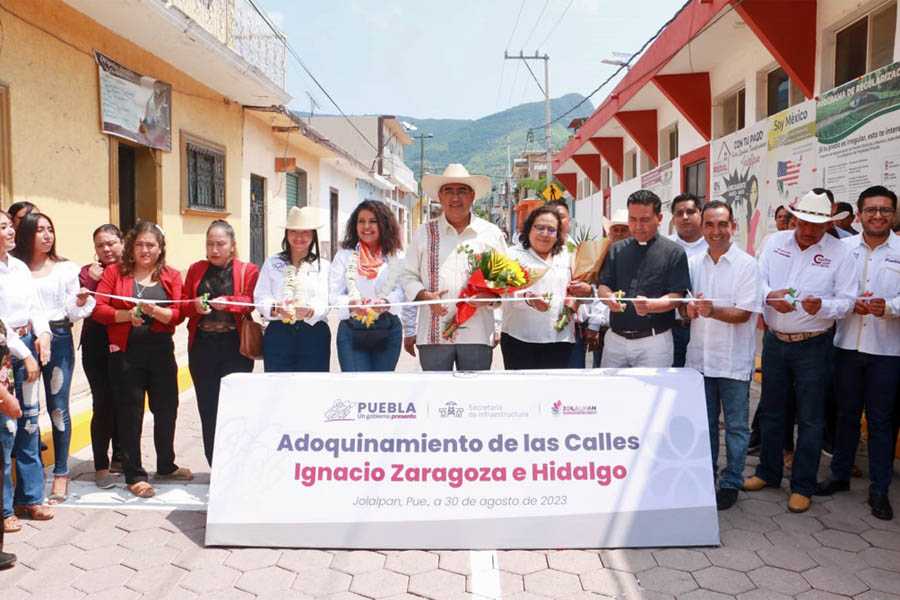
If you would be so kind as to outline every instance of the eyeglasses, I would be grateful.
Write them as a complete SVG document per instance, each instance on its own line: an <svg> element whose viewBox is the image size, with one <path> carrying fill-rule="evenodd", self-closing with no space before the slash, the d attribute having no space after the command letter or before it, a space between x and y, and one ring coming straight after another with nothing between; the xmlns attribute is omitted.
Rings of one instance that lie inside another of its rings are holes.
<svg viewBox="0 0 900 600"><path fill-rule="evenodd" d="M447 196L466 197L472 195L473 191L467 187L456 188L456 189L447 187L440 190L439 193L442 195Z"/></svg>
<svg viewBox="0 0 900 600"><path fill-rule="evenodd" d="M541 225L537 225L533 227L537 232L546 234L550 235L554 235L558 232L557 228L550 227Z"/></svg>
<svg viewBox="0 0 900 600"><path fill-rule="evenodd" d="M891 207L866 207L862 209L863 213L868 216L874 216L877 212L882 216L888 217L894 214L895 209Z"/></svg>

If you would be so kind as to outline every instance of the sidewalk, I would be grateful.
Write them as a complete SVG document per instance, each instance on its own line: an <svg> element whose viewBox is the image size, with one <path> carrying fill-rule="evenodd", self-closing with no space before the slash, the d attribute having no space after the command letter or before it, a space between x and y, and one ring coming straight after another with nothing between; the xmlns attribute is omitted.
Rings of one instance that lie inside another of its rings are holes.
<svg viewBox="0 0 900 600"><path fill-rule="evenodd" d="M23 531L7 536L6 550L19 555L19 565L0 573L0 600L81 598L249 599L253 598L354 600L368 598L496 599L535 600L564 597L572 600L685 598L802 599L853 597L866 600L900 598L900 521L881 522L870 515L866 502L866 480L853 480L853 491L827 499L815 499L809 512L797 516L786 511L787 491L770 489L750 494L741 492L737 506L719 514L722 547L621 550L470 551L372 551L204 548L205 514L201 500L205 495L210 473L203 456L199 421L192 389L182 393L176 444L179 464L193 469L198 477L188 486L167 486L155 503L133 500L124 493L103 495L91 485L93 474L89 447L75 453L70 463L76 482L72 488L91 493L92 503L106 508L89 508L86 494L57 507L55 520L44 522L23 521ZM144 432L145 466L152 470L152 416L146 416ZM415 360L403 353L398 370L418 370ZM895 484L890 498L900 510L900 492ZM747 474L756 467L757 457L748 457ZM752 406L758 401L758 386L753 383ZM336 353L332 354L333 370L338 371ZM823 457L822 472L827 471L828 459ZM494 369L501 367L498 349ZM866 471L863 457L857 464Z"/></svg>

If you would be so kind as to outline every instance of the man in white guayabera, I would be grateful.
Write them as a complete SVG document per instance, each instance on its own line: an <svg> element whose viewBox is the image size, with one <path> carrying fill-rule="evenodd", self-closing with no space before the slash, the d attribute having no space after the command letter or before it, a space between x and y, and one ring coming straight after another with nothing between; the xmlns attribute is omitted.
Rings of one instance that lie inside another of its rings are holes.
<svg viewBox="0 0 900 600"><path fill-rule="evenodd" d="M471 174L460 164L450 164L442 175L425 175L421 183L426 196L438 198L442 208L442 214L418 228L408 249L401 280L407 298L422 301L458 298L470 275L467 253L458 251L464 247L476 253L491 249L505 253L507 245L503 234L499 228L473 214L471 208L476 198L490 192L491 184L489 177ZM495 327L493 303L479 303L474 315L450 336L445 336L445 327L457 311L454 302L419 306L416 333L416 346L419 352L422 369L426 371L451 371L455 367L460 370L488 370L491 366Z"/></svg>

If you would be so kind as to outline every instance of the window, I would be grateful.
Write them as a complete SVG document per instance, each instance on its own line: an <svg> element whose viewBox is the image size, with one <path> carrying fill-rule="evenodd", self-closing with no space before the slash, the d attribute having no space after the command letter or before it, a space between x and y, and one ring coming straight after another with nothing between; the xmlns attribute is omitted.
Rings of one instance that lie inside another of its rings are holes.
<svg viewBox="0 0 900 600"><path fill-rule="evenodd" d="M679 147L678 128L676 123L674 128L669 131L668 137L669 149L668 160L670 161L679 156Z"/></svg>
<svg viewBox="0 0 900 600"><path fill-rule="evenodd" d="M707 175L706 170L706 160L703 160L684 166L685 186L685 192L695 194L700 200L702 205L706 203L706 179Z"/></svg>
<svg viewBox="0 0 900 600"><path fill-rule="evenodd" d="M194 211L209 212L224 212L226 207L225 180L225 164L226 154L225 147L190 135L182 132L182 162L183 166L182 183L182 208L184 212Z"/></svg>
<svg viewBox="0 0 900 600"><path fill-rule="evenodd" d="M659 137L659 157L661 163L665 163L675 159L679 156L678 143L678 128L677 123L671 127L662 131Z"/></svg>
<svg viewBox="0 0 900 600"><path fill-rule="evenodd" d="M866 16L836 33L835 40L835 86L839 86L860 76L892 63L893 57L894 41L896 22L896 3L887 8Z"/></svg>
<svg viewBox="0 0 900 600"><path fill-rule="evenodd" d="M742 88L735 93L725 99L722 105L722 135L727 135L744 128L745 124L745 89Z"/></svg>
<svg viewBox="0 0 900 600"><path fill-rule="evenodd" d="M802 93L790 79L784 69L779 67L767 74L767 116L771 116L790 107L802 101L803 97Z"/></svg>
<svg viewBox="0 0 900 600"><path fill-rule="evenodd" d="M626 154L625 159L625 168L624 179L627 180L637 176L637 150L632 150Z"/></svg>
<svg viewBox="0 0 900 600"><path fill-rule="evenodd" d="M601 169L601 183L602 189L608 189L610 186L610 170L608 166L603 166Z"/></svg>
<svg viewBox="0 0 900 600"><path fill-rule="evenodd" d="M307 177L305 171L298 169L291 173L286 173L286 211L289 212L293 206L302 208L308 205L307 198Z"/></svg>

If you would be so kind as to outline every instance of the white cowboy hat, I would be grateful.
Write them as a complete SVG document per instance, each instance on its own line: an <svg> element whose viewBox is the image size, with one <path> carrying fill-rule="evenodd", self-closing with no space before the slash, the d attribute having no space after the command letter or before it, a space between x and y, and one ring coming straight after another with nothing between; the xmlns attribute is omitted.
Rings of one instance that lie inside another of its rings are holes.
<svg viewBox="0 0 900 600"><path fill-rule="evenodd" d="M321 228L324 224L321 218L321 212L319 208L307 206L302 208L294 207L289 211L284 229L295 230L313 230Z"/></svg>
<svg viewBox="0 0 900 600"><path fill-rule="evenodd" d="M628 213L627 209L618 209L613 212L611 219L603 216L601 218L604 229L608 236L612 226L617 225L628 225Z"/></svg>
<svg viewBox="0 0 900 600"><path fill-rule="evenodd" d="M438 198L438 193L442 186L451 183L458 183L467 185L474 190L474 200L490 192L492 186L490 178L482 175L470 175L466 168L462 164L456 163L450 163L442 175L428 174L423 177L422 182L423 192L430 197L436 199Z"/></svg>
<svg viewBox="0 0 900 600"><path fill-rule="evenodd" d="M831 202L826 194L817 194L810 190L809 192L785 206L786 210L799 219L808 222L821 224L840 220L848 216L847 210L831 216Z"/></svg>

